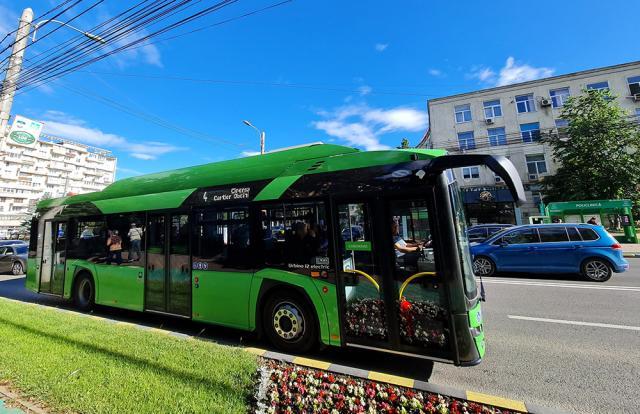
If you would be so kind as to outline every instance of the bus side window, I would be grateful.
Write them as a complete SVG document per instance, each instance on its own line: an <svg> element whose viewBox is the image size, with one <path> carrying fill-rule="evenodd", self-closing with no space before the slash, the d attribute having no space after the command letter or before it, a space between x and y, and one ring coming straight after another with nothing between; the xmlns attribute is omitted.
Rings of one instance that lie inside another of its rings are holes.
<svg viewBox="0 0 640 414"><path fill-rule="evenodd" d="M243 271L253 268L250 252L250 233L248 208L244 207L221 208L197 210L195 214L195 222L193 227L192 244L193 268L197 270Z"/></svg>
<svg viewBox="0 0 640 414"><path fill-rule="evenodd" d="M306 203L286 204L264 207L261 212L262 245L263 263L267 266L285 268L290 271L314 276L327 278L331 266L328 251L329 246L324 203L308 202Z"/></svg>
<svg viewBox="0 0 640 414"><path fill-rule="evenodd" d="M105 256L105 223L101 216L96 218L84 218L70 221L69 236L69 241L67 245L67 256L71 259L82 259L92 261L96 261Z"/></svg>

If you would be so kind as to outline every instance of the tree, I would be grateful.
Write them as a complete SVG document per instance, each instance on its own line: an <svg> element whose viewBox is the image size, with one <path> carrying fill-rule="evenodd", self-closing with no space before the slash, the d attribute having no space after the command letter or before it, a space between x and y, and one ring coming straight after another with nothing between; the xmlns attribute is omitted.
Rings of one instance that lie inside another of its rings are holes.
<svg viewBox="0 0 640 414"><path fill-rule="evenodd" d="M403 138L401 141L401 145L398 147L397 148L401 149L405 149L410 148L410 143L408 139L407 138Z"/></svg>
<svg viewBox="0 0 640 414"><path fill-rule="evenodd" d="M543 139L552 149L554 158L560 165L555 175L546 177L543 181L544 202L557 201L572 201L581 200L630 198L638 207L640 182L640 129L637 123L631 120L631 116L621 108L609 91L601 91L589 90L578 96L569 98L562 109L561 118L568 121L566 132L556 136L550 136Z"/></svg>

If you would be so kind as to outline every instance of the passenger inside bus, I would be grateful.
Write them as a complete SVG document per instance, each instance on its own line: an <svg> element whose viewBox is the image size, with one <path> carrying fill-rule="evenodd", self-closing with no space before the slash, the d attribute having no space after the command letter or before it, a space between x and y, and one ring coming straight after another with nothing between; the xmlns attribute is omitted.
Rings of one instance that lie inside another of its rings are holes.
<svg viewBox="0 0 640 414"><path fill-rule="evenodd" d="M400 268L405 268L408 266L417 266L417 263L422 254L423 247L429 247L431 243L430 240L424 243L420 243L413 241L406 242L400 234L398 221L394 220L392 222L392 232L396 261L396 266Z"/></svg>

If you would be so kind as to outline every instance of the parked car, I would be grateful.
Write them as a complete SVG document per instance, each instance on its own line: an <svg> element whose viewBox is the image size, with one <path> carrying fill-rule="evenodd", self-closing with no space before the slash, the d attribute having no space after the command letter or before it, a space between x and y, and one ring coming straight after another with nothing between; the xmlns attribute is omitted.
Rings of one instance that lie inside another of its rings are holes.
<svg viewBox="0 0 640 414"><path fill-rule="evenodd" d="M27 267L28 245L19 245L0 246L0 273L12 272L15 275L20 275L25 273Z"/></svg>
<svg viewBox="0 0 640 414"><path fill-rule="evenodd" d="M353 240L361 240L364 236L364 230L361 226L357 225L353 225L349 228L344 228L341 233L342 233L342 237L344 241Z"/></svg>
<svg viewBox="0 0 640 414"><path fill-rule="evenodd" d="M0 240L0 246L15 245L27 245L29 244L25 241L21 240Z"/></svg>
<svg viewBox="0 0 640 414"><path fill-rule="evenodd" d="M475 274L482 276L490 276L497 272L558 273L579 273L589 280L603 282L611 278L613 272L625 272L630 266L623 256L622 247L602 226L583 224L540 224L517 226L493 235L484 241L471 246Z"/></svg>
<svg viewBox="0 0 640 414"><path fill-rule="evenodd" d="M469 227L467 231L469 242L480 242L485 240L489 237L498 232L502 230L514 226L511 224L482 224Z"/></svg>

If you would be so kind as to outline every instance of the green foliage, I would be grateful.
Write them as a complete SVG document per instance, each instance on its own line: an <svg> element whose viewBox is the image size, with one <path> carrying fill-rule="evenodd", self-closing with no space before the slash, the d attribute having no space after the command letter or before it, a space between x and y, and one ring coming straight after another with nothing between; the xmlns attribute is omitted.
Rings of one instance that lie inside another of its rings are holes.
<svg viewBox="0 0 640 414"><path fill-rule="evenodd" d="M556 175L544 178L544 202L629 198L635 202L639 201L638 190L640 186L640 130L637 123L621 108L609 91L597 91L589 90L580 95L572 97L566 102L562 110L561 117L569 122L569 126L557 137L547 137L542 140L552 147L554 157L560 166Z"/></svg>
<svg viewBox="0 0 640 414"><path fill-rule="evenodd" d="M108 323L77 314L58 312L54 309L16 303L0 298L0 383L7 381L22 394L45 403L51 412L102 413L247 413L253 389L253 378L258 363L252 355L239 349L198 340L186 340L136 328Z"/></svg>
<svg viewBox="0 0 640 414"><path fill-rule="evenodd" d="M398 147L397 148L401 149L405 149L410 148L410 143L408 139L407 138L403 138L401 141L401 145Z"/></svg>

